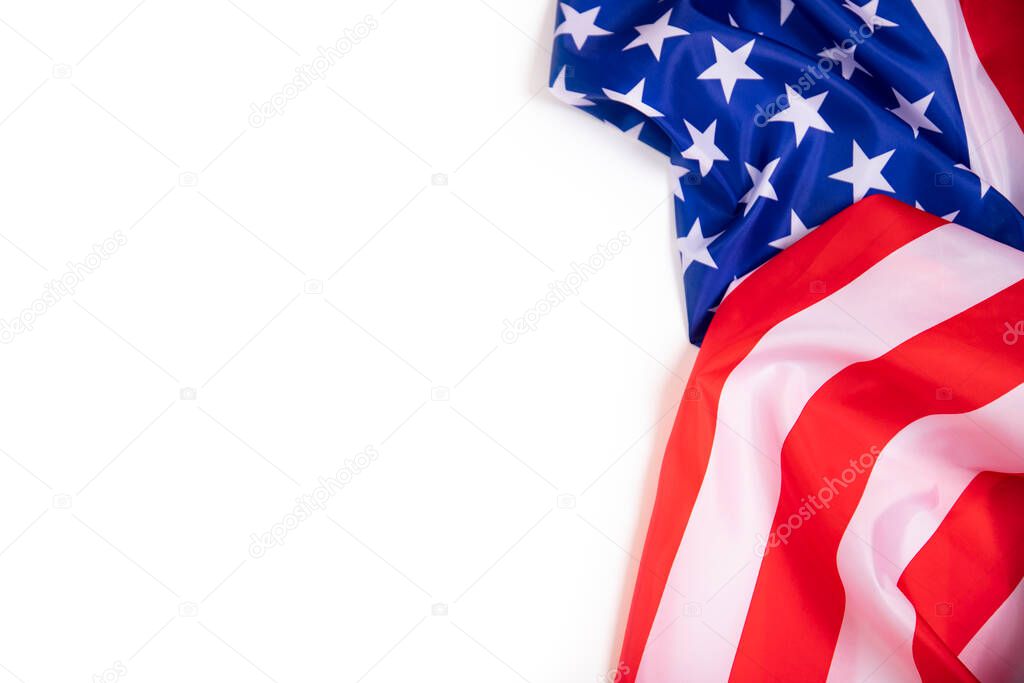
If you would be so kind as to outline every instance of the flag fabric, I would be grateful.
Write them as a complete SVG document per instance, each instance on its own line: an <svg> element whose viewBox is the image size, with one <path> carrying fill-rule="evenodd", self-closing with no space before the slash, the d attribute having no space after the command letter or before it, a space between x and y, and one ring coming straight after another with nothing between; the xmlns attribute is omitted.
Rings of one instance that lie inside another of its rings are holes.
<svg viewBox="0 0 1024 683"><path fill-rule="evenodd" d="M1023 680L1024 629L1024 321L1024 253L887 197L871 197L844 211L745 279L723 300L694 367L666 453L625 639L622 670L629 681L878 681Z"/></svg>
<svg viewBox="0 0 1024 683"><path fill-rule="evenodd" d="M1024 280L1024 59L1024 2L1004 0L575 0L559 3L551 76L553 94L669 155L690 340L701 345L664 458L615 679L639 683L739 681L1024 681Z"/></svg>
<svg viewBox="0 0 1024 683"><path fill-rule="evenodd" d="M1011 0L575 0L559 3L551 76L551 91L560 99L614 125L671 157L678 239L691 340L698 344L728 286L847 206L870 194L885 193L939 215L954 215L962 225L1017 248L1024 248L1024 171L1018 159L1024 158L1024 62L1017 51L1024 40L1024 3Z"/></svg>

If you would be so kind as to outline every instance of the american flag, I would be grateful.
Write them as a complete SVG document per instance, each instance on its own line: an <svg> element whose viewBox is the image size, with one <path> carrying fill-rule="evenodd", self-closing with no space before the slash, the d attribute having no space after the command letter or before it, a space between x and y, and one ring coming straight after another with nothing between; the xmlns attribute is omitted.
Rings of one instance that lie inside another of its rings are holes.
<svg viewBox="0 0 1024 683"><path fill-rule="evenodd" d="M1024 265L1024 63L1015 52L1024 42L1024 3L1011 0L575 0L559 3L551 77L554 95L658 149L671 159L679 251L691 340L702 345L666 453L615 678L626 681L1024 681Z"/></svg>

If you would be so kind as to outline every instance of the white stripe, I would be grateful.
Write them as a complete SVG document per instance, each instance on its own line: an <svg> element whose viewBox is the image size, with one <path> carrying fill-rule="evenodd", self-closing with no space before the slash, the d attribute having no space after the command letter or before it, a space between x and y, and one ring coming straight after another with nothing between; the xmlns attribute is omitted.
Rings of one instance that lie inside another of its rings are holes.
<svg viewBox="0 0 1024 683"><path fill-rule="evenodd" d="M837 562L846 597L844 618L828 678L828 683L862 683L874 675L874 680L920 680L909 645L916 628L916 610L896 585L907 566L935 532L965 488L981 471L1024 472L1024 438L1019 425L1024 409L1024 386L1020 386L984 407L967 414L935 415L922 419L905 428L886 445L872 468L863 496L840 543Z"/></svg>
<svg viewBox="0 0 1024 683"><path fill-rule="evenodd" d="M954 86L964 121L972 169L1010 200L1018 209L1024 211L1024 167L1018 161L1024 157L1024 136L1011 111L988 75L978 57L970 37L961 9L959 0L912 0L915 7L947 58Z"/></svg>
<svg viewBox="0 0 1024 683"><path fill-rule="evenodd" d="M853 363L877 357L895 345L983 300L1024 276L1024 254L952 224L935 229L889 255L849 285L772 328L726 379L719 403L719 419L706 474L667 581L674 589L664 591L638 673L639 683L660 683L686 673L687 679L709 683L727 680L761 563L754 547L768 537L779 497L781 445L807 401L829 378Z"/></svg>
<svg viewBox="0 0 1024 683"><path fill-rule="evenodd" d="M1020 651L1024 638L1024 581L1022 581L1004 603L982 627L960 654L960 658L971 672L983 683L1020 683L1024 678L1024 659Z"/></svg>

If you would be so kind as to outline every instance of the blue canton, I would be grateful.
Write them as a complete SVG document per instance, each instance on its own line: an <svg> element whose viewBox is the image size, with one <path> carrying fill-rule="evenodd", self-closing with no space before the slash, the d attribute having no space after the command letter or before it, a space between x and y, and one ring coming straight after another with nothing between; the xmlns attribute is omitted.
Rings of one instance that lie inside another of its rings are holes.
<svg viewBox="0 0 1024 683"><path fill-rule="evenodd" d="M559 3L551 75L552 90L557 97L629 132L670 157L676 179L675 210L690 339L699 344L728 286L852 203L870 194L885 193L1019 249L1024 248L1024 218L1006 199L971 171L965 126L945 56L909 0L803 0L798 6L791 0L574 0Z"/></svg>

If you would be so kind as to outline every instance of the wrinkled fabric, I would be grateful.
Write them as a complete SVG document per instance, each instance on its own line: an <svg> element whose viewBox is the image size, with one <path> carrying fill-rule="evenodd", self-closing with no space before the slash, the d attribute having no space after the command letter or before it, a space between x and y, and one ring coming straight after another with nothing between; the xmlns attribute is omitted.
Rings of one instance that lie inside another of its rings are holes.
<svg viewBox="0 0 1024 683"><path fill-rule="evenodd" d="M580 13L599 7L594 25L605 32L587 36L581 43L568 31L555 36L550 82L587 99L575 99L580 109L625 131L639 132L639 140L668 155L677 170L675 209L678 237L690 236L697 220L703 238L715 238L707 246L708 257L684 264L683 280L690 338L699 344L729 285L780 252L772 243L791 234L794 213L808 229L821 224L855 201L851 184L828 177L852 166L855 142L869 158L893 151L882 172L896 198L940 216L958 212L957 223L1015 248L1024 248L1024 217L1001 193L972 173L968 135L948 59L911 0L881 0L878 13L895 26L877 26L868 31L859 15L835 0L801 0L787 14L784 2L764 0L604 0L574 0L560 4L555 26L564 25L568 8ZM794 124L768 120L786 105L787 84L806 99L827 92L819 112L833 132L810 128L797 145ZM722 81L697 78L716 62L713 38L733 52L754 41L746 63L761 79L737 80L727 103ZM681 156L695 142L686 123L703 132L716 121L714 142L728 160L715 161L704 176L697 161ZM917 132L890 111L900 106L893 89L912 102L934 93L925 113L940 133L922 128ZM650 45L628 47L640 35L635 27L655 23L669 11L669 24L689 33L664 39L658 58ZM748 166L762 170L778 159L770 180L777 198L757 197L751 207L741 201L754 184ZM845 40L860 67L845 75L840 63L819 53L843 48ZM643 78L642 108L615 101L607 93L630 93Z"/></svg>

